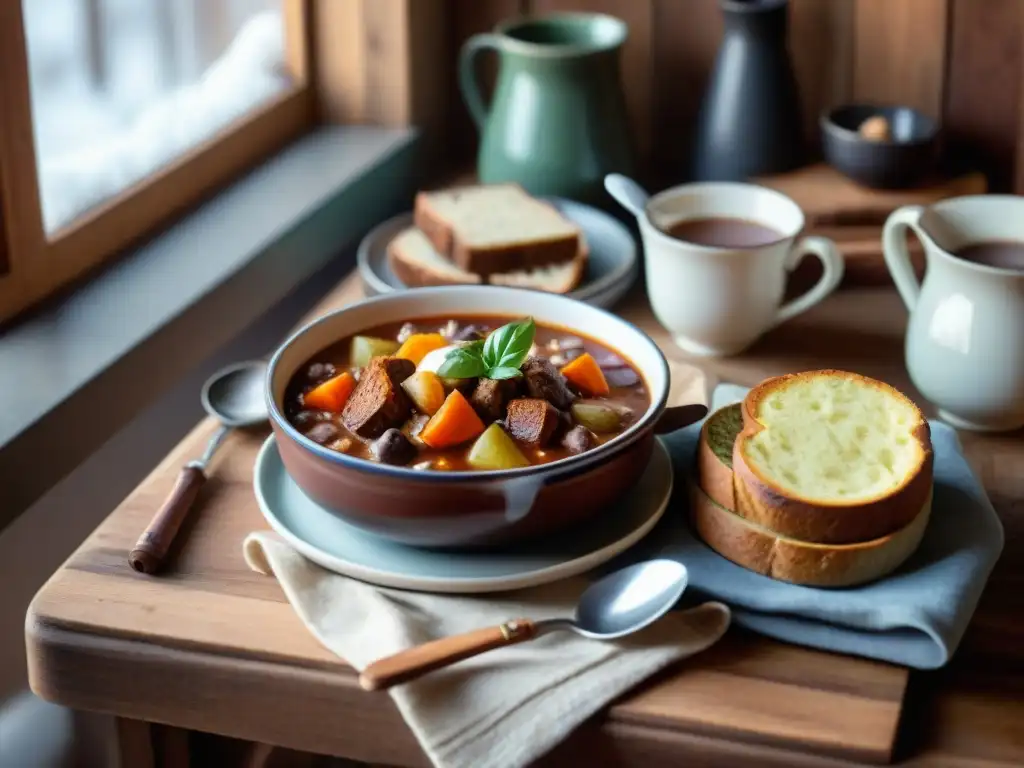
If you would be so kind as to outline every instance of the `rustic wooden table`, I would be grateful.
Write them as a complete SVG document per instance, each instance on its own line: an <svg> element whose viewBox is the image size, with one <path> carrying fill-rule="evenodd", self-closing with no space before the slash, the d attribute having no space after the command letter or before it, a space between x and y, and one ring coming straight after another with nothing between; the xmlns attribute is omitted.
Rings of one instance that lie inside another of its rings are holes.
<svg viewBox="0 0 1024 768"><path fill-rule="evenodd" d="M241 558L240 543L247 531L265 527L251 492L252 460L266 433L234 434L221 454L168 569L158 577L141 576L127 567L126 554L168 491L181 464L198 454L214 424L205 421L190 434L79 548L37 595L26 618L31 686L42 697L67 706L118 715L126 766L154 765L152 747L159 744L167 764L186 765L188 730L380 764L416 766L428 764L388 696L361 692L352 669L319 645L301 626L274 580L249 572ZM551 765L670 766L693 760L706 766L847 766L892 761L915 766L1024 766L1024 538L1024 434L995 436L963 435L964 446L1005 524L1007 546L956 659L942 672L910 674L894 666L785 645L733 629L719 645L648 683L587 724L545 761ZM901 362L905 311L891 288L840 292L805 315L777 329L741 358L700 362L709 378L751 385L771 374L821 367L846 368L883 379L916 396ZM655 322L639 286L617 311L648 331L674 361L686 361ZM350 276L311 315L358 300L362 291Z"/></svg>

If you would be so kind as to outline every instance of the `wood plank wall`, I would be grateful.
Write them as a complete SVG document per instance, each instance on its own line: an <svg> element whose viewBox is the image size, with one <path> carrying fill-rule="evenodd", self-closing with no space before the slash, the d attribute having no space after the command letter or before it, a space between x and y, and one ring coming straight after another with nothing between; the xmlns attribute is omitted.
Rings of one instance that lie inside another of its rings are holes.
<svg viewBox="0 0 1024 768"><path fill-rule="evenodd" d="M827 107L854 100L910 104L943 121L951 154L988 172L995 189L1024 191L1024 134L1022 118L1024 1L1012 0L790 0L789 45L802 98L807 136L816 145L818 114ZM677 177L688 152L695 118L722 35L721 13L716 0L449 0L449 58L453 63L459 46L471 35L491 30L497 22L518 14L587 10L613 14L628 22L631 33L623 54L623 79L630 117L646 177L661 181ZM454 156L468 163L475 154L476 137L453 78L447 100L449 134ZM493 82L495 63L487 62L484 82Z"/></svg>

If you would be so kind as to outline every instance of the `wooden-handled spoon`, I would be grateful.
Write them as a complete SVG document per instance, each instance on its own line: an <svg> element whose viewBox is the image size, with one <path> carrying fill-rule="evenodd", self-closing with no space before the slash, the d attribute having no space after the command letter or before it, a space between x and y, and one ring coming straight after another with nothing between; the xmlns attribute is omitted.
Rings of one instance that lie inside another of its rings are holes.
<svg viewBox="0 0 1024 768"><path fill-rule="evenodd" d="M365 690L383 690L415 679L430 672L491 650L528 641L554 630L569 630L586 637L605 640L615 639L637 631L656 621L675 605L687 586L688 577L686 567L674 560L658 559L635 564L607 575L587 588L577 605L574 618L560 618L537 621L518 619L507 621L499 625L432 641L375 661L363 670L358 681Z"/></svg>
<svg viewBox="0 0 1024 768"><path fill-rule="evenodd" d="M152 575L161 568L173 541L199 491L206 480L206 469L213 456L231 429L250 426L266 421L268 414L264 392L266 369L266 362L252 361L233 365L216 373L207 380L201 392L201 400L205 410L220 421L220 426L210 439L201 458L191 461L183 468L173 489L129 554L129 563L133 570Z"/></svg>

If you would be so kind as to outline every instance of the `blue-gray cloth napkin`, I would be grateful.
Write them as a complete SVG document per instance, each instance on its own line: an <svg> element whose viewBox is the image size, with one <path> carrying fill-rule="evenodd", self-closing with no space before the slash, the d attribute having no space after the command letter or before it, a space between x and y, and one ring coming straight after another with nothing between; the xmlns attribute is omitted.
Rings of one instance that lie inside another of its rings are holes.
<svg viewBox="0 0 1024 768"><path fill-rule="evenodd" d="M930 522L919 549L898 571L883 580L859 587L827 590L787 584L749 571L719 556L693 535L686 524L686 489L677 487L670 510L646 544L660 555L675 558L688 566L691 589L723 601L732 608L734 622L749 629L787 642L879 659L926 670L943 666L955 651L972 616L987 579L1003 548L1003 528L984 490L963 455L956 432L944 423L931 421L931 431L934 450L934 494ZM679 477L692 471L699 437L700 423L664 437ZM742 399L747 389L732 385L721 385L714 392L711 411Z"/></svg>

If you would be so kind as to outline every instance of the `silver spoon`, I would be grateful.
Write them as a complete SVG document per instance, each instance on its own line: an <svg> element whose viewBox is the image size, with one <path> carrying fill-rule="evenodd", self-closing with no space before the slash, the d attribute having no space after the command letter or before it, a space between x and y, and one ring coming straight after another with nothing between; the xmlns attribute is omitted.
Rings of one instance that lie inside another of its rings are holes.
<svg viewBox="0 0 1024 768"><path fill-rule="evenodd" d="M427 673L494 649L530 640L554 630L570 630L589 638L604 640L619 638L637 631L653 623L674 606L687 586L688 576L685 566L673 560L657 559L635 564L605 576L586 589L577 605L574 618L560 618L535 621L524 619L508 621L500 625L444 638L411 648L372 663L359 675L360 686L366 690L382 690L417 678Z"/></svg>
<svg viewBox="0 0 1024 768"><path fill-rule="evenodd" d="M169 496L129 554L129 563L136 571L151 574L159 570L180 527L206 478L206 467L232 428L252 426L267 421L268 415L264 393L266 366L264 361L250 361L232 365L217 372L204 383L201 394L201 401L205 411L220 421L220 426L210 439L201 458L189 462L182 470Z"/></svg>

